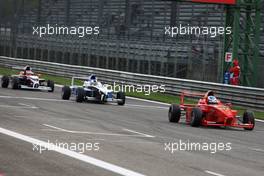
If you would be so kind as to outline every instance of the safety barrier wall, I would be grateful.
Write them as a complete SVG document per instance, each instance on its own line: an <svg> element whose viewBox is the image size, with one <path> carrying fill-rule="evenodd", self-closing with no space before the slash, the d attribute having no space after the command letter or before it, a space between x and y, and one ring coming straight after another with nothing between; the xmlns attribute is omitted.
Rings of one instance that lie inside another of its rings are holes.
<svg viewBox="0 0 264 176"><path fill-rule="evenodd" d="M81 66L70 65L57 63L33 60L13 58L8 57L0 56L0 66L11 67L21 67L26 65L30 65L35 71L47 73L54 75L62 76L66 77L79 76L87 76L91 74L96 74L102 82L109 83L113 83L114 81L117 83L136 85L140 84L143 85L165 85L166 93L174 95L180 95L181 91L201 92L205 92L209 90L213 90L222 101L226 102L230 102L236 105L247 107L260 110L264 110L264 89L247 87L226 85L217 83L206 82L174 78L149 75L119 71L97 68Z"/></svg>

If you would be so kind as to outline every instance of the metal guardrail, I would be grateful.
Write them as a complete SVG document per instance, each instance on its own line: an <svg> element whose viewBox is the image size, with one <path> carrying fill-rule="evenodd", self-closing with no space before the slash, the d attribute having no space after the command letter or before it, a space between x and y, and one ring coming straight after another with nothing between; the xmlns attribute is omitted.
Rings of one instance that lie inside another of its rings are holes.
<svg viewBox="0 0 264 176"><path fill-rule="evenodd" d="M217 95L220 99L226 102L230 102L236 105L252 108L260 110L264 110L264 89L247 87L226 85L217 83L206 82L166 77L149 75L119 71L97 68L81 66L64 64L49 62L33 60L22 59L0 56L0 66L13 67L29 65L35 70L39 72L47 72L52 75L65 76L63 77L82 76L87 76L91 74L95 74L99 77L102 82L108 83L112 83L115 81L116 83L130 85L165 85L166 93L174 95L179 95L183 90L194 92L205 92L209 90L213 90Z"/></svg>

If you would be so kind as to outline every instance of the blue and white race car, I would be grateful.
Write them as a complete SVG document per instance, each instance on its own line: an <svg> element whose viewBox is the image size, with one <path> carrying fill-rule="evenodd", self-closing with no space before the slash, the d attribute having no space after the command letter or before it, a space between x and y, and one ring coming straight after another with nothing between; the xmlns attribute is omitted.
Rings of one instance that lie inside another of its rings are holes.
<svg viewBox="0 0 264 176"><path fill-rule="evenodd" d="M110 102L114 102L118 104L119 105L124 105L126 100L125 94L124 92L120 92L114 93L114 91L103 85L102 84L101 82L97 81L97 79L95 75L91 75L87 80L87 77L73 77L72 80L71 86L64 86L62 89L62 99L65 100L69 100L72 94L73 95L75 96L75 100L80 103L86 101L91 101L103 103ZM74 85L74 80L77 80L75 79L81 80L85 80L83 84L83 86L80 86Z"/></svg>

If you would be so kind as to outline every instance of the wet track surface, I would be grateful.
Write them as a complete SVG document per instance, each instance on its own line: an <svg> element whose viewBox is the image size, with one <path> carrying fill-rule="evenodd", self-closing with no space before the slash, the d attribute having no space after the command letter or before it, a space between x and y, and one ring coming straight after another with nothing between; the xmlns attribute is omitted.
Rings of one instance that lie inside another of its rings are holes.
<svg viewBox="0 0 264 176"><path fill-rule="evenodd" d="M100 176L109 175L118 175L118 169L114 166L122 167L128 175L138 174L155 176L190 175L211 175L238 176L245 175L258 176L264 174L264 123L257 122L254 132L227 128L193 128L182 123L174 124L169 123L167 118L168 106L136 100L128 99L126 106L118 106L114 104L101 105L103 104L85 103L80 104L73 101L62 101L60 97L60 89L56 88L54 93L30 91L18 91L0 88L0 175L8 176L49 175L96 175ZM6 130L18 133L34 139L52 143L83 144L90 144L86 151L76 151L81 152L80 156L87 156L111 164L108 169L99 163L94 165L93 161L86 162L80 159L69 156L67 152L61 153L54 151L39 151L33 150L34 144L21 139L18 135L12 136L10 132L2 133ZM226 144L230 142L231 150L217 151L213 153L209 151L178 151L170 152L166 146L170 143L179 143L180 141L204 144L221 143Z"/></svg>

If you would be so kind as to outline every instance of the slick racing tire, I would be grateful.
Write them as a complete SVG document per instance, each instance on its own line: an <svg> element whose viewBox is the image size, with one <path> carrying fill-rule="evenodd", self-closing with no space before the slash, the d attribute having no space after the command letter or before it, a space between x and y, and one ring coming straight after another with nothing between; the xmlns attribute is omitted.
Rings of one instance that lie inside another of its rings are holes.
<svg viewBox="0 0 264 176"><path fill-rule="evenodd" d="M243 117L243 123L246 124L253 124L253 127L251 128L243 128L246 130L250 130L250 131L254 129L255 125L255 120L254 113L249 111L245 111L247 112L244 112Z"/></svg>
<svg viewBox="0 0 264 176"><path fill-rule="evenodd" d="M123 92L118 92L117 95L117 99L121 99L121 101L118 101L117 104L122 106L123 105L124 105L126 100L125 93Z"/></svg>
<svg viewBox="0 0 264 176"><path fill-rule="evenodd" d="M2 88L7 88L9 84L9 77L7 76L3 76L1 80L1 84Z"/></svg>
<svg viewBox="0 0 264 176"><path fill-rule="evenodd" d="M50 87L52 89L47 92L54 92L54 86L55 88L54 83L54 82L50 80L48 80L47 83L47 87Z"/></svg>
<svg viewBox="0 0 264 176"><path fill-rule="evenodd" d="M192 112L191 113L191 120L190 125L193 127L199 127L201 123L202 117L203 116L202 111L198 108L193 108Z"/></svg>
<svg viewBox="0 0 264 176"><path fill-rule="evenodd" d="M180 106L172 104L169 109L168 115L169 121L169 122L174 123L178 123L180 119L181 115L181 110Z"/></svg>
<svg viewBox="0 0 264 176"><path fill-rule="evenodd" d="M19 89L19 78L15 77L12 79L12 89Z"/></svg>
<svg viewBox="0 0 264 176"><path fill-rule="evenodd" d="M69 86L65 86L62 88L62 92L61 95L63 100L69 100L71 95L71 88Z"/></svg>
<svg viewBox="0 0 264 176"><path fill-rule="evenodd" d="M76 98L76 102L79 102L80 103L84 101L85 94L85 90L83 88L79 87L78 89L77 87Z"/></svg>

